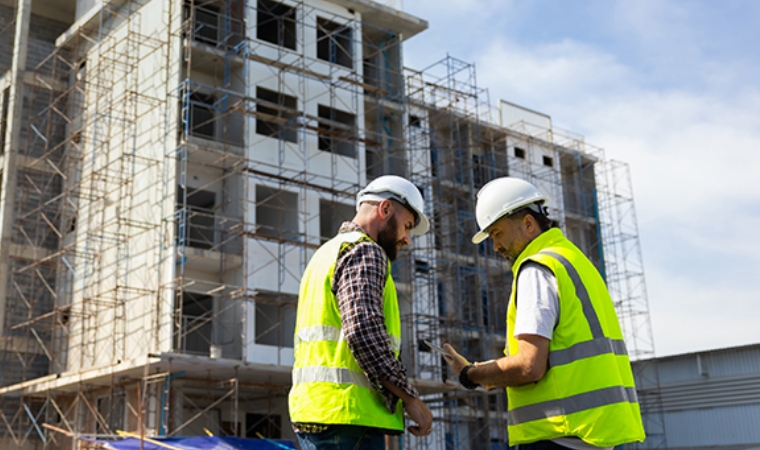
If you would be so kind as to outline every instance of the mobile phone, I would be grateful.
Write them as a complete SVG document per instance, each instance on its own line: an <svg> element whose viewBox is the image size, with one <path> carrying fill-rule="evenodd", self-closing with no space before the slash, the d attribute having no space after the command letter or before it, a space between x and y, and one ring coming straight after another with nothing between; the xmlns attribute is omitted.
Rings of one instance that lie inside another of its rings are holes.
<svg viewBox="0 0 760 450"><path fill-rule="evenodd" d="M423 340L424 343L432 350L441 354L445 356L450 356L448 352L442 348L437 346L433 344L429 341L427 340Z"/></svg>

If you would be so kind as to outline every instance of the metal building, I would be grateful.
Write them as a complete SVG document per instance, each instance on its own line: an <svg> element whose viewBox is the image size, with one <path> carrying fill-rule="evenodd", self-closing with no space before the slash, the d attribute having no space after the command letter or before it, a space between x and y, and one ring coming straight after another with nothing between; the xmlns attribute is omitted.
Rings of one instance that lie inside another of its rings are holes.
<svg viewBox="0 0 760 450"><path fill-rule="evenodd" d="M665 426L667 442L669 449L760 449L760 344L712 350L663 357L634 363L648 372L656 370L659 374L662 412ZM647 382L637 379L639 389L648 389Z"/></svg>

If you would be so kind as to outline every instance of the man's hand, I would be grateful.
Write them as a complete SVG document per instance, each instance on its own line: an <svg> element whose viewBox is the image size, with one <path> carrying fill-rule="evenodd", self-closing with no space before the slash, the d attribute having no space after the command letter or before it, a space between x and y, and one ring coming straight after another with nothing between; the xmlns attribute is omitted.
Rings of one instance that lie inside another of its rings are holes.
<svg viewBox="0 0 760 450"><path fill-rule="evenodd" d="M405 391L387 380L383 379L381 383L384 387L401 399L405 410L412 420L418 424L408 427L408 431L415 436L422 437L429 435L432 430L432 425L433 417L431 412L427 406L418 398L410 395Z"/></svg>
<svg viewBox="0 0 760 450"><path fill-rule="evenodd" d="M469 361L458 353L450 344L446 343L442 346L449 354L444 356L444 358L449 365L457 376L458 376L464 367L470 365Z"/></svg>
<svg viewBox="0 0 760 450"><path fill-rule="evenodd" d="M448 351L449 355L444 356L445 359L454 372L458 376L465 366L470 365L470 362L455 351L453 347L449 344L444 344L443 348ZM472 363L476 366L486 365L495 363L493 359L485 362L478 362ZM490 389L496 386L488 385L482 385L486 389Z"/></svg>
<svg viewBox="0 0 760 450"><path fill-rule="evenodd" d="M432 430L433 415L427 406L418 398L411 397L409 400L404 400L403 402L406 413L418 424L416 425L408 426L408 431L415 436L422 437L429 435Z"/></svg>
<svg viewBox="0 0 760 450"><path fill-rule="evenodd" d="M469 380L488 389L499 386L518 386L539 381L544 375L547 369L550 340L540 335L518 335L518 350L514 355L502 357L496 360L475 363L475 367L467 373ZM458 377L462 369L470 363L456 352L449 344L442 345L451 355L444 358Z"/></svg>

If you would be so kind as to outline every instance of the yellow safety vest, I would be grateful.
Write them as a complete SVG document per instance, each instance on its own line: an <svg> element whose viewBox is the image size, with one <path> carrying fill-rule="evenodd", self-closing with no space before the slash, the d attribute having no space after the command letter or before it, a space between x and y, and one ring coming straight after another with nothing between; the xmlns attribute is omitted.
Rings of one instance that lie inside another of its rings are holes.
<svg viewBox="0 0 760 450"><path fill-rule="evenodd" d="M550 269L556 277L559 297L559 319L550 342L548 370L540 381L520 386L507 388L508 402L508 426L509 444L513 445L570 436L575 436L592 445L606 447L644 440L645 436L631 366L614 306L604 281L589 259L557 229L553 228L543 233L530 243L513 264L514 281L507 316L507 346L509 355L518 354L518 341L512 334L520 299L516 297L517 274L525 261L534 261Z"/></svg>
<svg viewBox="0 0 760 450"><path fill-rule="evenodd" d="M358 425L403 432L404 426L403 409L399 400L395 414L389 413L384 397L371 387L371 383L357 363L343 336L339 305L332 291L334 272L341 250L360 241L371 241L370 237L359 231L340 234L320 247L311 259L301 279L295 331L295 361L293 369L293 384L289 396L290 421L302 423ZM389 261L384 291L384 309L385 323L395 355L399 355L401 335L401 327L397 296Z"/></svg>

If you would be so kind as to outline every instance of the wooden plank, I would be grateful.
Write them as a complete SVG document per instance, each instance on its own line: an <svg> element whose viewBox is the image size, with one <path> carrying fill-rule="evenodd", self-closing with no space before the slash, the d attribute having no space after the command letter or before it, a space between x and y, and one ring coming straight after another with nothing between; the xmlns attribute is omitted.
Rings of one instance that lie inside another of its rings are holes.
<svg viewBox="0 0 760 450"><path fill-rule="evenodd" d="M361 82L345 76L342 76L338 79L361 87L366 90L377 94L383 96L388 96L389 92L385 90L369 84Z"/></svg>
<svg viewBox="0 0 760 450"><path fill-rule="evenodd" d="M332 81L332 78L330 76L321 74L307 69L305 69L279 61L264 57L259 55L252 54L248 57L254 61L259 62L279 68L279 69L301 73L327 81Z"/></svg>

